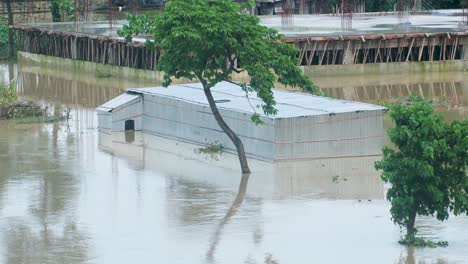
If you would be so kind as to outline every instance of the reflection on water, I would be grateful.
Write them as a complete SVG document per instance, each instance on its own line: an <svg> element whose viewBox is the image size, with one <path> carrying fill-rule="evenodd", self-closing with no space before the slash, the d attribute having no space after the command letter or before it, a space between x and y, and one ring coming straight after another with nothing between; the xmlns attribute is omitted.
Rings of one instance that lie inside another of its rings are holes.
<svg viewBox="0 0 468 264"><path fill-rule="evenodd" d="M17 124L0 120L0 263L275 263L464 263L468 257L468 242L464 233L468 227L468 217L454 217L442 223L432 218L419 218L416 223L423 237L450 241L449 248L427 249L408 249L397 244L399 230L390 222L389 205L383 198L384 187L372 165L378 157L368 157L275 163L251 161L253 173L249 178L240 175L236 156L224 154L216 159L199 154L193 145L140 134L110 136L98 133L94 108L118 94L126 87L139 87L141 82L116 78L101 80L94 77L19 66L19 90L23 96L50 104L71 105L72 120L59 124ZM457 75L452 78L455 83L454 93L447 93L448 106L438 109L455 118L465 117L465 113L452 115L449 109L464 109L466 105L466 82ZM377 97L378 86L366 98L364 90L376 84L376 79L368 78L367 86L363 81L349 81L350 89L331 85L323 89L341 89L343 97L352 98L356 92L365 100L387 100L387 95ZM430 80L421 82L423 92ZM434 91L438 97L440 88L436 84ZM337 77L335 83L345 82Z"/></svg>
<svg viewBox="0 0 468 264"><path fill-rule="evenodd" d="M448 100L456 106L466 103L463 97L459 98L460 95L463 95L464 85L461 81L459 82L451 81L453 82L434 82L410 84L392 84L377 86L373 85L367 86L359 86L352 89L351 93L347 93L347 95L352 97L348 99L363 101L369 101L382 102L395 100L413 95L421 96L427 98ZM324 89L332 95L338 97L344 97L345 93L344 89Z"/></svg>
<svg viewBox="0 0 468 264"><path fill-rule="evenodd" d="M104 102L118 96L124 92L124 90L117 87L98 85L77 80L73 80L58 78L48 75L38 74L23 72L19 72L17 79L18 82L19 92L26 97L32 99L37 99L46 101L50 103L58 103L68 105L78 105L87 108L93 108L101 102Z"/></svg>
<svg viewBox="0 0 468 264"><path fill-rule="evenodd" d="M383 199L383 186L379 175L373 167L375 162L380 160L381 156L365 156L334 159L321 159L281 162L274 163L255 160L249 160L254 176L250 180L249 189L259 196L276 200L293 198L300 199L310 198L321 199L343 199L366 200ZM126 141L127 134L115 132L111 135L99 132L99 146L102 150L125 159L139 169L148 169L163 172L173 177L172 189L181 184L187 184L226 187L235 188L239 174L235 155L224 153L218 157L205 156L198 151L200 146L168 139L139 132L134 132L135 141L130 144ZM179 195L188 189L183 188L183 190L174 193ZM183 160L186 167L177 166ZM190 193L186 197L192 197L198 194ZM219 176L215 178L209 176L213 173ZM203 212L201 216L208 216L207 212Z"/></svg>
<svg viewBox="0 0 468 264"><path fill-rule="evenodd" d="M77 224L75 212L69 210L75 206L78 193L78 180L69 173L72 163L68 158L76 153L73 147L76 140L72 134L63 134L60 130L64 129L58 124L54 124L47 127L32 125L26 125L19 127L3 122L0 126L1 133L0 140L0 166L1 170L0 181L0 198L1 216L0 225L4 246L2 250L5 254L3 263L83 263L88 260L87 235Z"/></svg>
<svg viewBox="0 0 468 264"><path fill-rule="evenodd" d="M208 262L213 263L214 253L218 244L220 241L221 234L223 230L223 228L227 225L230 220L236 213L243 202L246 196L247 186L250 175L242 175L240 184L239 189L233 203L232 204L224 217L223 217L210 240L210 246L208 251L206 255Z"/></svg>
<svg viewBox="0 0 468 264"><path fill-rule="evenodd" d="M406 251L406 255L405 256L403 252L402 255L398 261L397 264L413 264L420 263L427 264L425 263L444 264L449 264L449 262L443 259L436 259L435 261L427 262L421 261L417 261L414 254L415 254L415 247L407 247Z"/></svg>
<svg viewBox="0 0 468 264"><path fill-rule="evenodd" d="M161 171L165 174L170 176L170 191L167 196L171 206L175 210L169 213L171 221L183 226L190 225L210 224L216 226L209 240L209 246L206 256L207 263L215 263L215 253L222 240L224 230L240 209L245 199L249 207L243 209L246 214L254 218L261 217L262 200L315 199L353 199L368 202L374 199L383 199L382 183L377 173L373 168L373 164L379 157L362 157L356 158L319 160L273 163L251 160L252 176L239 176L236 156L225 154L215 159L201 155L196 151L199 146L174 141L146 134L136 133L137 141L133 144L126 144L124 133L115 133L111 136L104 133L99 133L99 141L101 149L133 162L141 160L139 169L150 169L154 171ZM226 189L234 190L239 185L236 195L231 204L224 214L220 212L219 202L228 203L230 201L221 198ZM260 229L256 226L253 232L254 244L261 244L263 240ZM212 220L220 218L219 223ZM177 166L183 161L183 167ZM249 190L250 195L247 195L247 185Z"/></svg>
<svg viewBox="0 0 468 264"><path fill-rule="evenodd" d="M0 64L0 84L6 84L15 79L16 77L15 75L17 71L16 66L17 68L16 64L10 63L6 64Z"/></svg>
<svg viewBox="0 0 468 264"><path fill-rule="evenodd" d="M441 102L443 103L435 108L446 116L447 120L451 121L468 117L468 74L464 73L434 73L429 76L415 73L399 76L387 76L383 75L375 76L336 78L332 79L328 77L314 79L325 93L337 98L358 101L381 104L388 102L397 102L412 95L420 96ZM430 77L434 75L432 79Z"/></svg>
<svg viewBox="0 0 468 264"><path fill-rule="evenodd" d="M468 101L468 88L464 85L468 85L468 83L458 82L453 81L451 82L437 82L410 84L393 84L377 86L362 86L354 87L351 92L346 93L344 88L339 89L337 88L322 89L326 92L337 98L345 98L351 100L376 103L393 102L397 102L404 98L415 95L430 99L436 100L441 102L441 105L437 106L438 109L445 113L449 120L461 119L466 117L468 113L467 109Z"/></svg>

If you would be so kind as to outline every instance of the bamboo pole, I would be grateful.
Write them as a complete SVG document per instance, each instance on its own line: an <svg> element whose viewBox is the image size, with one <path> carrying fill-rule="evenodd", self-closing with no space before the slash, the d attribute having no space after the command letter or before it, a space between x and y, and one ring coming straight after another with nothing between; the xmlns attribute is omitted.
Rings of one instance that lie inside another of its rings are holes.
<svg viewBox="0 0 468 264"><path fill-rule="evenodd" d="M427 38L423 38L421 47L420 48L418 57L418 61L421 61L425 45L426 39Z"/></svg>
<svg viewBox="0 0 468 264"><path fill-rule="evenodd" d="M298 65L301 65L305 54L306 54L308 45L308 42L303 42L302 45L302 47L298 62Z"/></svg>
<svg viewBox="0 0 468 264"><path fill-rule="evenodd" d="M455 40L454 45L452 45L452 53L451 60L455 60L456 54L457 48L458 50L458 45L459 37L457 36Z"/></svg>
<svg viewBox="0 0 468 264"><path fill-rule="evenodd" d="M380 47L381 49L381 44L382 40L379 40L377 49L374 61L374 63L377 63L377 61L379 57L379 54L381 57Z"/></svg>
<svg viewBox="0 0 468 264"><path fill-rule="evenodd" d="M405 61L408 62L410 58L412 50L415 40L415 38L412 38L412 39L408 52L407 56Z"/></svg>
<svg viewBox="0 0 468 264"><path fill-rule="evenodd" d="M347 57L346 59L346 57L349 53L350 48L351 44L351 40L350 39L347 43L346 51L344 52L343 53L343 57L342 64L345 64L346 62Z"/></svg>
<svg viewBox="0 0 468 264"><path fill-rule="evenodd" d="M312 64L313 58L315 55L316 50L317 48L318 42L315 42L312 51L311 51L307 60L307 65L311 66L310 65Z"/></svg>

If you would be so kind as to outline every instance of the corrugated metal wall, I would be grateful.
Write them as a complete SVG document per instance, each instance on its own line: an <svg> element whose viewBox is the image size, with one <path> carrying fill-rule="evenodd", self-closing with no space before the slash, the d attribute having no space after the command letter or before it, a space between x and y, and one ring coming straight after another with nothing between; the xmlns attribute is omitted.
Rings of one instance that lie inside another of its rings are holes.
<svg viewBox="0 0 468 264"><path fill-rule="evenodd" d="M110 112L98 111L97 110L98 122L98 127L99 131L105 132L110 134L112 130L112 115Z"/></svg>
<svg viewBox="0 0 468 264"><path fill-rule="evenodd" d="M229 138L223 132L216 122L209 107L205 105L190 103L170 98L151 95L145 95L143 106L144 110L143 125L143 130L147 132L179 140L206 145L217 142L223 145L227 151L235 152L235 149ZM273 123L271 119L264 119L265 124L261 126L256 126L251 120L249 114L222 109L219 110L228 125L236 132L243 142L248 155L260 159L272 160L274 157L273 143L274 135Z"/></svg>
<svg viewBox="0 0 468 264"><path fill-rule="evenodd" d="M383 115L382 110L375 111L356 112L331 115L325 115L280 119L276 120L275 130L276 134L275 140L276 146L276 160L313 159L320 158L341 157L379 155L384 142Z"/></svg>

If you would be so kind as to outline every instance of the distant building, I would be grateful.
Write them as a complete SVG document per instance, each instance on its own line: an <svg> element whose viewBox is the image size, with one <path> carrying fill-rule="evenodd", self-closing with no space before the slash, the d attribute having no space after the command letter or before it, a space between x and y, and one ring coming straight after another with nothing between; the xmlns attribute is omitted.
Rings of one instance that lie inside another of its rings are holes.
<svg viewBox="0 0 468 264"><path fill-rule="evenodd" d="M282 14L286 12L293 14L311 14L334 13L340 13L343 8L341 4L334 6L329 4L329 1L325 0L256 0L255 14L260 15L273 15ZM365 0L346 0L346 5L350 7L350 11L353 13L365 13ZM245 2L245 0L237 0L237 2ZM287 12L285 9L288 8Z"/></svg>
<svg viewBox="0 0 468 264"><path fill-rule="evenodd" d="M163 0L112 0L112 4L116 6L129 6L137 4L138 6L142 7L146 7L159 6L163 5L165 1Z"/></svg>

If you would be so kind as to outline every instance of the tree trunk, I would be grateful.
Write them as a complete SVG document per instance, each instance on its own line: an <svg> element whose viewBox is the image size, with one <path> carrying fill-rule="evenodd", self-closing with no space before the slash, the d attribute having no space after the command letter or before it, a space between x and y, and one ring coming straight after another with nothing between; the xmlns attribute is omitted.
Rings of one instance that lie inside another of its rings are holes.
<svg viewBox="0 0 468 264"><path fill-rule="evenodd" d="M14 49L13 30L10 28L9 27L8 34L8 56L10 59L14 57ZM14 22L13 19L13 15L11 5L11 0L6 0L5 2L7 7L8 19L8 25L11 26L12 26Z"/></svg>
<svg viewBox="0 0 468 264"><path fill-rule="evenodd" d="M414 210L415 211L411 212L408 220L407 225L406 227L407 231L406 237L408 241L414 241L414 240L416 233L415 225L416 211Z"/></svg>
<svg viewBox="0 0 468 264"><path fill-rule="evenodd" d="M202 83L204 88L204 92L208 101L213 114L218 124L225 133L231 140L235 146L238 154L239 159L242 172L243 173L249 174L250 172L247 159L242 141L240 139L225 122L220 113L218 109L210 89L206 87L206 83Z"/></svg>

